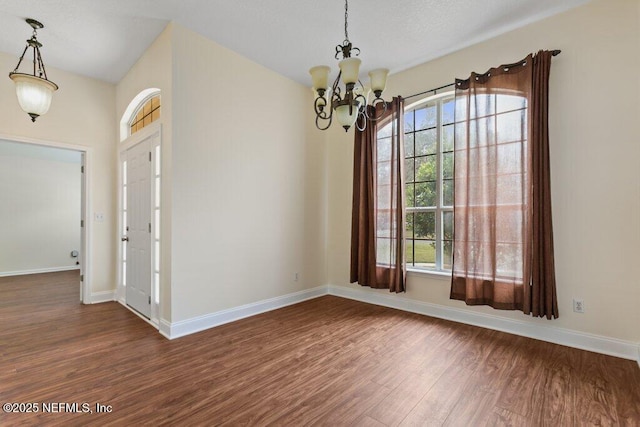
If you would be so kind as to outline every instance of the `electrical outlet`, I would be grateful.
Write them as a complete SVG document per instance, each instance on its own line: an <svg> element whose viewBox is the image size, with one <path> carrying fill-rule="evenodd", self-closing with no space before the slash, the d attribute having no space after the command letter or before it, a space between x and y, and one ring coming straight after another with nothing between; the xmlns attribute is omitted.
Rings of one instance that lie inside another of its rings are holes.
<svg viewBox="0 0 640 427"><path fill-rule="evenodd" d="M578 299L574 298L573 301L573 311L577 313L584 313L584 302L582 299Z"/></svg>

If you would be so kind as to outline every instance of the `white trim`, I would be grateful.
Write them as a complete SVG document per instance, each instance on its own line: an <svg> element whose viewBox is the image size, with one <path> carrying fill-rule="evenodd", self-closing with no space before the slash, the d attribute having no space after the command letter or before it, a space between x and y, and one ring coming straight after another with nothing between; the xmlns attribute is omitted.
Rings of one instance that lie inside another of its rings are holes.
<svg viewBox="0 0 640 427"><path fill-rule="evenodd" d="M73 266L54 267L46 268L35 269L15 271L5 272L0 272L0 277L13 276L34 274L38 274L56 272L75 270L80 270L80 265L75 265Z"/></svg>
<svg viewBox="0 0 640 427"><path fill-rule="evenodd" d="M85 304L89 303L87 296L91 294L91 274L92 264L90 255L92 242L92 225L90 219L92 215L90 189L93 163L91 159L92 151L88 149L82 152L82 164L83 172L81 175L82 180L81 185L81 196L82 200L81 213L81 219L83 226L81 229L81 248L79 260L81 273L83 280L80 285L80 300Z"/></svg>
<svg viewBox="0 0 640 427"><path fill-rule="evenodd" d="M72 150L74 151L87 152L91 147L81 145L64 143L56 141L34 138L5 134L0 133L0 139L6 140L12 142L20 142L38 145Z"/></svg>
<svg viewBox="0 0 640 427"><path fill-rule="evenodd" d="M110 302L115 301L115 291L99 291L101 292L96 292L91 294L91 298L90 303L93 304L99 303Z"/></svg>
<svg viewBox="0 0 640 427"><path fill-rule="evenodd" d="M174 339L238 320L291 305L322 296L327 294L327 286L320 286L318 287L252 303L221 311L176 322L171 323L163 319L160 322L160 333L170 339Z"/></svg>
<svg viewBox="0 0 640 427"><path fill-rule="evenodd" d="M326 295L331 295L438 318L504 332L566 346L636 361L640 367L640 344L618 339L549 326L543 326L521 321L434 304L417 301L399 296L391 295L333 285L326 285L261 301L173 323L161 318L159 322L159 333L169 339L174 339L255 315Z"/></svg>
<svg viewBox="0 0 640 427"><path fill-rule="evenodd" d="M541 325L484 314L440 305L417 301L399 296L385 295L379 293L333 285L328 285L328 293L332 295L420 314L509 333L576 348L632 360L637 358L640 366L640 348L637 343L555 327Z"/></svg>
<svg viewBox="0 0 640 427"><path fill-rule="evenodd" d="M438 280L451 281L452 271L436 270L429 270L425 269L411 268L407 266L407 275L410 276L416 275L417 276L423 276Z"/></svg>

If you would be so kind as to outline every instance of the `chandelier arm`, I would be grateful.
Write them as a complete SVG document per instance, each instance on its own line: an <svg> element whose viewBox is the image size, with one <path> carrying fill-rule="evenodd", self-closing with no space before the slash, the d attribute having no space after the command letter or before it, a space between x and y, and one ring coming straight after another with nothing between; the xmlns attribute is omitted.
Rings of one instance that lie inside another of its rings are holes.
<svg viewBox="0 0 640 427"><path fill-rule="evenodd" d="M367 98L365 95L366 94L365 90L365 87L361 81L362 80L358 79L357 84L361 85L360 86L361 90L362 93L356 96L355 98L362 98L363 102L363 106L365 106L365 108L368 104L369 106ZM354 88L354 94L355 92L355 86Z"/></svg>
<svg viewBox="0 0 640 427"><path fill-rule="evenodd" d="M27 50L29 47L29 45L27 44L24 49L22 54L19 59L17 66L15 68L12 73L16 73L17 72L20 65L23 60Z"/></svg>
<svg viewBox="0 0 640 427"><path fill-rule="evenodd" d="M355 104L357 104L357 102L360 98L362 103L360 107L361 110L365 110L365 114L366 112L367 101L363 94L358 94L360 95L355 96L354 101Z"/></svg>
<svg viewBox="0 0 640 427"><path fill-rule="evenodd" d="M32 45L33 53L33 75L36 76L37 69L36 67L37 62L38 64L37 57L37 47L36 45Z"/></svg>
<svg viewBox="0 0 640 427"><path fill-rule="evenodd" d="M356 128L361 132L363 132L366 128L367 123L366 114L366 110L364 109L360 109L357 117L355 123ZM359 122L363 123L362 124L362 127L360 127Z"/></svg>
<svg viewBox="0 0 640 427"><path fill-rule="evenodd" d="M320 116L316 116L315 124L318 129L321 130L325 130L329 128L332 122L332 115L331 115L327 118L321 118ZM321 127L319 124L319 119L322 120L327 120L328 122L326 126L325 127Z"/></svg>
<svg viewBox="0 0 640 427"><path fill-rule="evenodd" d="M38 66L38 67L40 71L41 77L43 76L45 80L48 80L45 68L44 63L41 56L40 52L39 47L36 47L37 52Z"/></svg>
<svg viewBox="0 0 640 427"><path fill-rule="evenodd" d="M340 94L340 90L339 85L342 72L341 70L340 70L337 77L334 82L332 88L332 93L336 94L336 93Z"/></svg>
<svg viewBox="0 0 640 427"><path fill-rule="evenodd" d="M371 117L365 110L365 114L368 120L374 122L379 120L385 115L388 108L387 102L380 98L377 98L371 105L374 113ZM376 106L380 104L381 102L383 107L380 115L376 114L376 110L377 110Z"/></svg>
<svg viewBox="0 0 640 427"><path fill-rule="evenodd" d="M327 113L326 109L324 108L328 106L328 104L327 100L323 97L318 96L315 101L314 103L314 107L316 115L323 119L326 119L330 117L332 113L331 109L329 105L329 113ZM321 99L324 103L325 104L321 104Z"/></svg>

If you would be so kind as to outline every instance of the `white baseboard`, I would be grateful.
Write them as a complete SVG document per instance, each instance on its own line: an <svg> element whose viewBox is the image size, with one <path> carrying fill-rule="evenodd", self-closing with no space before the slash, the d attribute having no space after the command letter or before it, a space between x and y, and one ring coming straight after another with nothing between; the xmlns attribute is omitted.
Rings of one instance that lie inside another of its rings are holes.
<svg viewBox="0 0 640 427"><path fill-rule="evenodd" d="M14 276L23 275L35 274L57 272L75 270L79 270L81 266L77 266L73 266L53 267L48 268L34 269L16 271L4 272L0 272L0 277Z"/></svg>
<svg viewBox="0 0 640 427"><path fill-rule="evenodd" d="M327 294L327 285L289 294L217 312L176 322L169 322L163 319L160 320L160 333L169 339L173 339L177 338L248 317L294 304L307 300L319 297Z"/></svg>
<svg viewBox="0 0 640 427"><path fill-rule="evenodd" d="M640 347L637 343L550 326L546 326L479 313L414 300L395 295L384 295L379 293L333 285L328 285L328 294L359 301L439 318L541 340L571 347L637 361L640 367Z"/></svg>
<svg viewBox="0 0 640 427"><path fill-rule="evenodd" d="M91 304L107 302L115 301L115 291L102 291L100 292L95 292L91 294Z"/></svg>
<svg viewBox="0 0 640 427"><path fill-rule="evenodd" d="M640 344L632 342L550 326L547 326L449 307L410 299L396 295L380 293L334 285L328 285L281 296L177 322L170 322L164 319L159 320L159 332L168 339L174 339L248 317L326 295L332 295L410 312L500 331L585 350L637 361L640 367ZM114 292L111 300L115 299Z"/></svg>

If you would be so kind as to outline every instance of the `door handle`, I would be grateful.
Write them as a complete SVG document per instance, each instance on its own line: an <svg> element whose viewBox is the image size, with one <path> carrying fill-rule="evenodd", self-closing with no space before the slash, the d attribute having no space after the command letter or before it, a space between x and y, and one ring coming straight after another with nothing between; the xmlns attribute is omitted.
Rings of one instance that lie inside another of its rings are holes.
<svg viewBox="0 0 640 427"><path fill-rule="evenodd" d="M129 241L128 235L127 237L123 237L120 239L124 242L125 241Z"/></svg>

